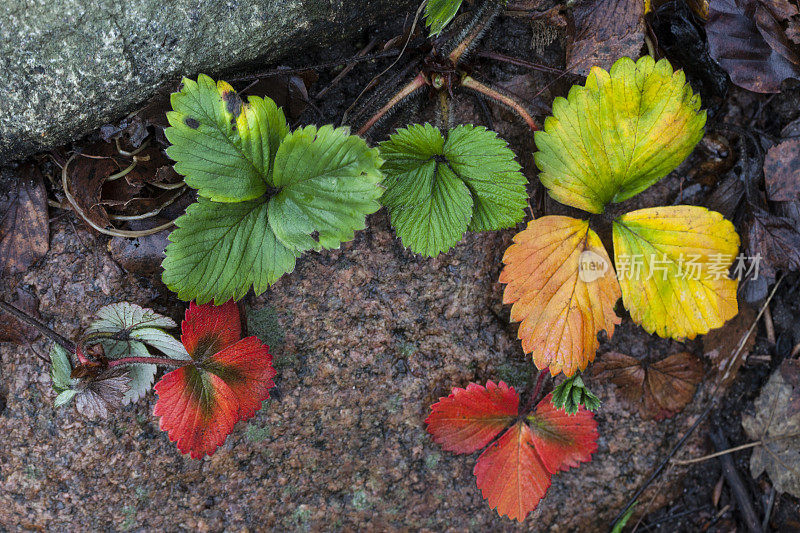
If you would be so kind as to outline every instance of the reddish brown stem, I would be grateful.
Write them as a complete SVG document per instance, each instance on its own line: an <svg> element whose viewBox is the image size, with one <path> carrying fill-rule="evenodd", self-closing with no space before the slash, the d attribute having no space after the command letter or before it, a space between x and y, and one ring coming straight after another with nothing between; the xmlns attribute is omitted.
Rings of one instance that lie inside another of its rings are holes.
<svg viewBox="0 0 800 533"><path fill-rule="evenodd" d="M548 374L548 369L544 369L539 372L535 386L533 391L529 398L529 400L524 412L524 413L528 413L532 411L535 405L538 401L545 379Z"/></svg>
<svg viewBox="0 0 800 533"><path fill-rule="evenodd" d="M475 91L488 97L508 107L514 111L527 123L531 130L535 131L539 129L535 121L523 106L513 98L498 91L476 80L470 76L465 76L461 82L462 87Z"/></svg>
<svg viewBox="0 0 800 533"><path fill-rule="evenodd" d="M410 82L393 97L374 115L358 130L357 134L362 136L370 129L389 111L396 105L419 89L430 83L425 74L421 72Z"/></svg>
<svg viewBox="0 0 800 533"><path fill-rule="evenodd" d="M111 368L123 365L138 364L151 364L175 367L182 367L193 363L193 361L172 359L167 357L129 357L117 359L109 360L108 363L109 368Z"/></svg>

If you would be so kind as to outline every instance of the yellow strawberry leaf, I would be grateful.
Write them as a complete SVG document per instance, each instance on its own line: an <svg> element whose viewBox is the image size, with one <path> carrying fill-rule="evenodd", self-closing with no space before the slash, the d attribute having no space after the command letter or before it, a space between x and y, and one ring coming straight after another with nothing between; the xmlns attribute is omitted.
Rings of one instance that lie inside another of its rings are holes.
<svg viewBox="0 0 800 533"><path fill-rule="evenodd" d="M682 71L674 72L669 62L664 59L656 62L648 55L635 62L628 57L619 59L609 72L593 66L584 86L573 86L566 99L559 97L553 103L553 116L546 118L544 130L534 133L538 151L534 157L540 171L540 179L554 199L562 203L594 213L602 213L608 202L621 202L641 192L666 175L684 160L703 136L707 113L700 110L700 98L692 92Z"/></svg>
<svg viewBox="0 0 800 533"><path fill-rule="evenodd" d="M613 237L616 267L624 303L634 321L641 324L646 331L674 339L692 338L721 326L738 312L736 293L738 281L728 278L729 267L736 258L739 242L734 226L719 213L695 206L676 206L644 209L627 213L613 223Z"/></svg>
<svg viewBox="0 0 800 533"><path fill-rule="evenodd" d="M506 251L503 258L504 266L499 282L507 284L503 298L505 304L512 304L511 321L521 321L518 334L525 353L530 353L537 368L549 368L552 375L562 372L570 377L578 370L584 370L589 362L593 360L599 344L596 334L605 329L611 337L615 326L620 322L613 309L620 296L620 289L608 255L596 233L589 228L589 222L563 216L546 216L529 222L528 227L514 237L514 243Z"/></svg>

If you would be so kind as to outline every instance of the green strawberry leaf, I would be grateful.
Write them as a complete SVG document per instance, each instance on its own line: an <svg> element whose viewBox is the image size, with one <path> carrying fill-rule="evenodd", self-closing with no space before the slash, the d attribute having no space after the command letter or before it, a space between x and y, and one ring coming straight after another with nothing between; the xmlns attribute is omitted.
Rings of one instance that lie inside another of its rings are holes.
<svg viewBox="0 0 800 533"><path fill-rule="evenodd" d="M461 5L463 0L428 0L425 9L426 24L430 29L431 36L436 36L440 34L447 25L452 21Z"/></svg>
<svg viewBox="0 0 800 533"><path fill-rule="evenodd" d="M57 395L54 401L54 407L58 408L70 402L79 391L70 389L61 392Z"/></svg>
<svg viewBox="0 0 800 533"><path fill-rule="evenodd" d="M707 112L700 110L700 97L692 92L682 71L675 72L666 58L656 62L648 55L635 62L627 57L619 59L609 72L593 66L584 86L573 86L566 99L559 97L553 102L553 116L546 118L544 130L534 133L538 151L535 155L541 181L556 201L593 213L602 213L608 202L621 202L643 191L665 176L684 160L703 136Z"/></svg>
<svg viewBox="0 0 800 533"><path fill-rule="evenodd" d="M68 352L60 344L53 343L49 352L51 364L50 374L54 389L58 392L61 393L69 389L72 385L71 373L72 368Z"/></svg>
<svg viewBox="0 0 800 533"><path fill-rule="evenodd" d="M596 411L600 406L600 402L599 398L587 389L579 373L577 373L564 381L553 390L552 397L553 406L558 409L564 409L567 414L575 414L579 409L581 405L591 411Z"/></svg>
<svg viewBox="0 0 800 533"><path fill-rule="evenodd" d="M102 307L96 313L97 318L91 325L86 333L94 333L98 332L115 333L122 331L132 332L137 329L146 327L161 328L172 328L176 327L175 321L151 310L128 302L121 302Z"/></svg>
<svg viewBox="0 0 800 533"><path fill-rule="evenodd" d="M195 299L201 304L213 300L218 303L242 298L251 287L260 294L284 274L292 271L297 257L307 250L338 247L365 226L366 216L380 209L381 160L377 149L370 149L362 138L350 135L349 129L309 126L290 133L284 115L271 100L251 97L244 103L229 84L201 75L196 82L186 79L180 92L173 94L167 137L172 144L167 153L176 161L175 169L186 176L186 183L198 190L199 198L176 222L163 264L163 282L183 300ZM180 349L164 337L144 341L166 352Z"/></svg>
<svg viewBox="0 0 800 533"><path fill-rule="evenodd" d="M481 127L461 125L450 131L446 140L439 130L429 124L417 125L399 130L380 146L381 154L386 161L384 165L386 191L382 199L389 212L392 224L406 247L417 253L428 256L434 256L453 247L467 230L474 231L496 230L513 226L524 218L524 209L527 204L526 180L506 143L493 132Z"/></svg>
<svg viewBox="0 0 800 533"><path fill-rule="evenodd" d="M237 202L261 197L270 185L270 168L279 144L288 131L284 114L270 98L249 97L245 104L229 84L223 81L216 82L202 73L196 82L184 77L181 90L171 96L172 111L166 113L170 126L164 133L171 144L166 154L175 161L174 169L185 177L186 184L198 190L199 195L221 202Z"/></svg>
<svg viewBox="0 0 800 533"><path fill-rule="evenodd" d="M225 204L199 198L199 202L188 207L186 214L176 220L177 229L171 232L163 264L163 282L183 300L196 299L199 305L214 299L218 305L232 298L241 299L252 285L257 295L261 294L284 274L293 271L297 253L284 246L275 236L267 220L268 204L264 199Z"/></svg>
<svg viewBox="0 0 800 533"><path fill-rule="evenodd" d="M275 235L288 248L298 251L338 248L341 243L353 239L355 230L365 229L365 216L376 212L380 207L378 200L382 192L378 186L382 177L379 169L382 163L377 149L370 149L362 138L351 135L348 128L306 126L292 133L283 140L276 155L273 176L273 185L281 190L269 201L269 223Z"/></svg>

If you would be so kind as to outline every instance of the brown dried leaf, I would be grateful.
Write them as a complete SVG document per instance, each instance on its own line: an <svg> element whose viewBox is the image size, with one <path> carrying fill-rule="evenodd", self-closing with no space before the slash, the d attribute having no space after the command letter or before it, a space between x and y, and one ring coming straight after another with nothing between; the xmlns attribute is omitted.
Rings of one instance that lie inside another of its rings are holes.
<svg viewBox="0 0 800 533"><path fill-rule="evenodd" d="M756 0L709 0L709 16L706 27L711 54L729 74L733 83L748 90L761 93L775 93L780 91L781 82L788 78L800 79L800 53L789 39L771 11Z"/></svg>
<svg viewBox="0 0 800 533"><path fill-rule="evenodd" d="M639 57L644 41L645 29L644 18L644 3L640 0L584 0L576 5L573 11L575 34L574 38L567 48L567 70L582 75L587 75L592 66L598 65L607 70L618 59L625 56L635 59Z"/></svg>
<svg viewBox="0 0 800 533"><path fill-rule="evenodd" d="M746 227L749 227L747 238L748 249L751 256L759 255L761 259L759 265L759 274L774 277L776 270L784 269L792 271L800 269L800 233L796 224L788 218L773 215L751 204Z"/></svg>
<svg viewBox="0 0 800 533"><path fill-rule="evenodd" d="M754 403L754 413L743 415L742 425L749 438L763 442L753 450L750 463L751 476L756 479L766 470L776 490L782 493L786 492L800 498L800 386L796 378L800 372L800 360L787 360L782 363L781 368L774 372Z"/></svg>
<svg viewBox="0 0 800 533"><path fill-rule="evenodd" d="M100 227L107 227L109 223L108 215L104 207L100 205L103 185L108 176L118 172L124 168L111 156L117 154L116 150L111 144L102 142L90 147L85 153L78 155L70 167L69 176L69 188L77 204L91 221Z"/></svg>
<svg viewBox="0 0 800 533"><path fill-rule="evenodd" d="M83 415L91 419L106 419L110 412L120 408L122 404L123 397L128 389L130 378L124 369L109 369L102 372L95 378L85 380L81 385L80 391L75 395L76 409Z"/></svg>
<svg viewBox="0 0 800 533"><path fill-rule="evenodd" d="M774 146L768 151L764 163L764 171L767 196L773 201L793 201L800 200L800 139L788 139Z"/></svg>
<svg viewBox="0 0 800 533"><path fill-rule="evenodd" d="M0 273L5 275L23 272L32 264L39 260L49 250L49 225L47 203L47 195L41 173L35 165L27 164L20 167L17 181L9 180L6 190L0 190Z"/></svg>
<svg viewBox="0 0 800 533"><path fill-rule="evenodd" d="M738 358L734 368L727 368L732 356L738 348L742 338L751 327L756 318L757 314L753 308L741 302L739 309L739 313L722 327L711 331L703 337L704 353L712 362L719 374L728 376L721 385L728 386L734 379L739 368L755 345L756 337L755 331L748 336L742 349L742 354Z"/></svg>
<svg viewBox="0 0 800 533"><path fill-rule="evenodd" d="M616 352L603 354L595 364L593 370L594 375L601 379L608 379L618 387L623 399L633 410L637 410L642 418L660 420L670 417L683 409L691 400L703 373L702 364L698 358L687 352L672 355L650 365L643 365L638 359Z"/></svg>
<svg viewBox="0 0 800 533"><path fill-rule="evenodd" d="M22 323L7 313L0 316L0 342L10 342L19 344L27 340L32 340L39 336L39 331L32 327ZM13 299L7 303L9 303L18 309L33 317L40 318L39 307L39 300L33 293L17 288Z"/></svg>

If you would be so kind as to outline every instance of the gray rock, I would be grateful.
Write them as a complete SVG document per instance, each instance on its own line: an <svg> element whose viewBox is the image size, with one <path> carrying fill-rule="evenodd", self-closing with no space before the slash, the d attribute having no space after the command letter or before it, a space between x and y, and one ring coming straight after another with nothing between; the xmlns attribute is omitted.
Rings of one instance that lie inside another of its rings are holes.
<svg viewBox="0 0 800 533"><path fill-rule="evenodd" d="M295 51L323 44L351 35L393 14L413 9L418 0L171 0L6 0L0 3L0 87L4 88L0 110L0 162L17 159L76 138L135 109L166 82L203 72L211 74L257 61L267 64Z"/></svg>

